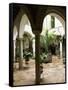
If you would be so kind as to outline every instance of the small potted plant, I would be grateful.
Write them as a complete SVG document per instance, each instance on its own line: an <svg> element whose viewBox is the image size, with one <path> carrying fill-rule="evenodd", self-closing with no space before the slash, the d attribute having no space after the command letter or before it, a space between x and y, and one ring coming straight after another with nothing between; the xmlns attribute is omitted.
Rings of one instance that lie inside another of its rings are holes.
<svg viewBox="0 0 68 90"><path fill-rule="evenodd" d="M28 64L31 56L32 56L32 53L28 51L25 51L24 56L25 60L25 64Z"/></svg>

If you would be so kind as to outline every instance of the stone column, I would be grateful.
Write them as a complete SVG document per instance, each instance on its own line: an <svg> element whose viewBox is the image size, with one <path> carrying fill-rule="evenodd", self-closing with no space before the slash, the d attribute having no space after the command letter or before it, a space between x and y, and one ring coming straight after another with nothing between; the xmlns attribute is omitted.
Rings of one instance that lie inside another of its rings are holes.
<svg viewBox="0 0 68 90"><path fill-rule="evenodd" d="M13 57L13 61L14 63L13 68L16 69L16 62L15 64L16 60L16 40L13 40L13 49L14 47L13 51L14 53Z"/></svg>
<svg viewBox="0 0 68 90"><path fill-rule="evenodd" d="M15 53L16 55L15 51L16 45L15 46L16 40L13 40L14 48L14 63L15 61Z"/></svg>
<svg viewBox="0 0 68 90"><path fill-rule="evenodd" d="M20 42L21 44L20 48L21 46L21 59L23 59L23 40L21 38Z"/></svg>
<svg viewBox="0 0 68 90"><path fill-rule="evenodd" d="M35 40L34 38L32 43L33 51L33 56L35 59Z"/></svg>
<svg viewBox="0 0 68 90"><path fill-rule="evenodd" d="M20 37L19 42L19 58L20 56L19 65L19 70L23 69L22 68L23 62L23 42L22 44L23 41Z"/></svg>
<svg viewBox="0 0 68 90"><path fill-rule="evenodd" d="M62 41L60 41L60 59L62 59Z"/></svg>
<svg viewBox="0 0 68 90"><path fill-rule="evenodd" d="M39 85L40 83L40 33L36 33L35 36L35 67L36 79L36 85Z"/></svg>
<svg viewBox="0 0 68 90"><path fill-rule="evenodd" d="M62 51L63 47L62 49L62 43L63 37L61 35L60 40L60 62L63 63L63 60Z"/></svg>

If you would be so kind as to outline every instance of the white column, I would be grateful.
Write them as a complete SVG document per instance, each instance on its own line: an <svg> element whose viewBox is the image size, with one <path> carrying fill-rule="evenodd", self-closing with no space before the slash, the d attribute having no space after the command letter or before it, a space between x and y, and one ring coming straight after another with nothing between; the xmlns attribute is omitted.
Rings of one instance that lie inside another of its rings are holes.
<svg viewBox="0 0 68 90"><path fill-rule="evenodd" d="M20 45L21 51L21 59L23 59L23 41L24 40L20 39L20 43L21 47Z"/></svg>
<svg viewBox="0 0 68 90"><path fill-rule="evenodd" d="M13 40L13 45L14 43L13 47L14 45L14 63L15 61L15 57L16 51L15 53L16 44L16 40Z"/></svg>
<svg viewBox="0 0 68 90"><path fill-rule="evenodd" d="M60 58L62 58L62 41L60 41Z"/></svg>
<svg viewBox="0 0 68 90"><path fill-rule="evenodd" d="M33 49L33 57L35 57L35 39L33 39L32 47Z"/></svg>

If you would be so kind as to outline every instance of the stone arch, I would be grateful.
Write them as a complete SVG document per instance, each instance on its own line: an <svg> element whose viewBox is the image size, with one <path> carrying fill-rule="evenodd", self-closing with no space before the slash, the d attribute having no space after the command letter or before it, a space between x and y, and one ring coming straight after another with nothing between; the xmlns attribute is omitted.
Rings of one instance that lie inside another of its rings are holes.
<svg viewBox="0 0 68 90"><path fill-rule="evenodd" d="M65 21L65 10L64 12L63 8L57 7L48 7L46 11L46 15L51 14L49 13L54 13L58 15L64 19Z"/></svg>
<svg viewBox="0 0 68 90"><path fill-rule="evenodd" d="M49 6L42 8L38 10L37 18L38 16L37 23L41 22L40 23L40 25L39 25L42 30L42 26L44 18L49 14L53 14L55 16L56 14L56 17L59 16L58 18L62 20L59 20L64 23L62 23L65 29L65 24L64 24L66 20L65 14L66 14L65 8L63 7L61 7L57 6L59 7L55 6Z"/></svg>
<svg viewBox="0 0 68 90"><path fill-rule="evenodd" d="M48 13L44 18L46 17L48 15L54 16L55 17L59 20L62 25L65 31L65 22L63 18L59 15L56 13ZM43 23L44 21L44 20L43 18Z"/></svg>
<svg viewBox="0 0 68 90"><path fill-rule="evenodd" d="M26 14L24 14L21 19L19 32L19 37L22 38L24 33L24 29L26 24L29 25L30 25L30 22Z"/></svg>
<svg viewBox="0 0 68 90"><path fill-rule="evenodd" d="M26 6L22 6L24 7L20 9L14 21L14 24L17 26L18 30L18 35L19 35L20 23L23 16L25 15L25 17L27 17L31 25L32 29L33 29L34 26L32 17L27 7Z"/></svg>

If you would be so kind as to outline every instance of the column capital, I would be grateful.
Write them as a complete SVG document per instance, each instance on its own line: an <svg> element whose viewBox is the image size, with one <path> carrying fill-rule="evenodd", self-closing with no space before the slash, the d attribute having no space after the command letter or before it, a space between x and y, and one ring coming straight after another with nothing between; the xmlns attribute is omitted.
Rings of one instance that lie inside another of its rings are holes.
<svg viewBox="0 0 68 90"><path fill-rule="evenodd" d="M34 27L32 30L32 31L36 36L36 34L40 34L42 31L43 30L39 27L41 26L37 27Z"/></svg>
<svg viewBox="0 0 68 90"><path fill-rule="evenodd" d="M37 30L33 30L33 33L36 35L41 35L39 34L43 31Z"/></svg>

